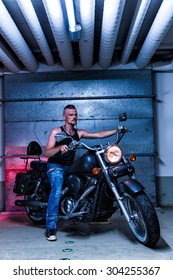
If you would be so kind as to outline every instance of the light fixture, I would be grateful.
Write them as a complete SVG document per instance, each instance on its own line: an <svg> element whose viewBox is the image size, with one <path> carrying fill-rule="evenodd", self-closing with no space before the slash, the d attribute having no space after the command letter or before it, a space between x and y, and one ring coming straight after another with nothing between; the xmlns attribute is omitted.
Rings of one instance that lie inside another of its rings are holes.
<svg viewBox="0 0 173 280"><path fill-rule="evenodd" d="M75 11L74 6L73 0L65 0L66 9L67 13L69 28L69 32L70 40L76 42L74 41L79 41L81 37L81 34L82 30L81 25L76 23Z"/></svg>

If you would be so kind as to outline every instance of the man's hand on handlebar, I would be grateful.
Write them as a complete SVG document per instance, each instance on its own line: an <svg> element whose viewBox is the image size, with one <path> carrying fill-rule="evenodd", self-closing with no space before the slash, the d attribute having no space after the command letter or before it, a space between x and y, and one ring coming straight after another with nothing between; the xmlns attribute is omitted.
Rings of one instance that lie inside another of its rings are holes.
<svg viewBox="0 0 173 280"><path fill-rule="evenodd" d="M126 126L118 126L118 133L123 133L128 132L128 130Z"/></svg>
<svg viewBox="0 0 173 280"><path fill-rule="evenodd" d="M66 145L60 145L59 148L61 152L61 153L65 153L68 152L68 146Z"/></svg>

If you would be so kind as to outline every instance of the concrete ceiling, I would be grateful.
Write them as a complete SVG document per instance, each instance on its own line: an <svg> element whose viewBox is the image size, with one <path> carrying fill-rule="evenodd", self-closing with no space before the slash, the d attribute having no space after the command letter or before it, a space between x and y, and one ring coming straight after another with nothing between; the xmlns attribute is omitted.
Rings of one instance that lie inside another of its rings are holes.
<svg viewBox="0 0 173 280"><path fill-rule="evenodd" d="M70 40L68 20L66 11L65 0L0 0L0 74L29 72L79 70L85 70L102 69L106 70L113 69L134 69L173 70L173 0L168 0L73 0L74 5L76 24L82 28L80 40L78 41ZM25 7L26 1L30 5Z"/></svg>

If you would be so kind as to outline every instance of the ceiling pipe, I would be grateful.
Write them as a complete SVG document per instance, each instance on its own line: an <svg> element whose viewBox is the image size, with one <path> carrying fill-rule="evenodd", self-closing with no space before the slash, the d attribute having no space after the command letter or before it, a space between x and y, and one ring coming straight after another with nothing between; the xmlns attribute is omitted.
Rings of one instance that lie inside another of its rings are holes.
<svg viewBox="0 0 173 280"><path fill-rule="evenodd" d="M92 67L93 63L93 59L94 39L94 32L95 12L95 0L79 0L75 2L77 19L78 19L82 27L82 33L81 38L79 42L79 46L80 58L81 66L85 69L89 69ZM79 16L80 14L79 19L78 18L78 14Z"/></svg>
<svg viewBox="0 0 173 280"><path fill-rule="evenodd" d="M63 67L67 70L72 70L74 67L74 59L72 47L67 30L67 29L64 18L61 5L60 0L42 0L46 11L51 28L55 41L60 57Z"/></svg>
<svg viewBox="0 0 173 280"><path fill-rule="evenodd" d="M124 47L121 59L121 64L125 64L127 63L132 51L136 40L143 22L149 7L151 0L141 0L139 1L138 2L135 11L130 27L127 37Z"/></svg>
<svg viewBox="0 0 173 280"><path fill-rule="evenodd" d="M105 0L104 2L103 15L102 25L101 36L100 48L99 57L99 63L101 67L105 69L109 67L111 64L112 59L116 41L120 25L123 12L126 0Z"/></svg>
<svg viewBox="0 0 173 280"><path fill-rule="evenodd" d="M1 41L0 44L0 60L10 72L17 73L21 70L19 65L15 58L14 58L10 52L2 43Z"/></svg>
<svg viewBox="0 0 173 280"><path fill-rule="evenodd" d="M141 69L146 67L150 61L153 55L164 38L169 29L173 23L173 1L167 0L163 0L158 12L152 25L145 40L136 60L136 66Z"/></svg>
<svg viewBox="0 0 173 280"><path fill-rule="evenodd" d="M38 68L38 64L36 60L28 46L25 41L17 27L6 8L2 1L0 0L0 32L3 37L7 42L24 65L28 71L33 72L37 70Z"/></svg>
<svg viewBox="0 0 173 280"><path fill-rule="evenodd" d="M32 4L31 0L16 0L20 8L31 31L34 36L43 55L48 65L54 65L54 63L55 63L51 52L44 34L39 21L37 17L36 13Z"/></svg>

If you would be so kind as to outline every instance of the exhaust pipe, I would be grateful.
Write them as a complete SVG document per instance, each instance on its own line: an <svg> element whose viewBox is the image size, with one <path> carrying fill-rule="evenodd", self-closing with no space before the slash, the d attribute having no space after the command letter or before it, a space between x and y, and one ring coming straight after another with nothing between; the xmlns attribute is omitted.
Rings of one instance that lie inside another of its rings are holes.
<svg viewBox="0 0 173 280"><path fill-rule="evenodd" d="M16 206L32 207L38 207L45 208L47 207L47 203L46 202L34 201L20 200L16 200L15 203Z"/></svg>

